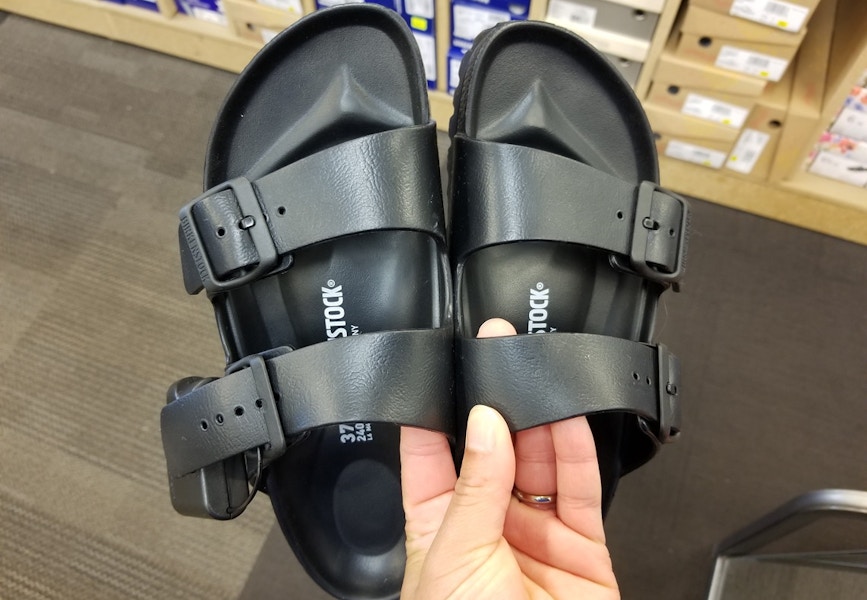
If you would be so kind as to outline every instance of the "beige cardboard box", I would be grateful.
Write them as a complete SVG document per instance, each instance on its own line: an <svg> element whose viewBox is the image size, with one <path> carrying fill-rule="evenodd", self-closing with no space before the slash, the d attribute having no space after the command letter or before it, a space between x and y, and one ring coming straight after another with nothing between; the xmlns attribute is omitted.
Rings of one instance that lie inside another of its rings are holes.
<svg viewBox="0 0 867 600"><path fill-rule="evenodd" d="M678 134L655 130L657 151L660 156L665 156L725 171L729 175L754 180L766 181L780 138L781 128L768 125L769 121L761 118L749 122L734 141L690 137Z"/></svg>
<svg viewBox="0 0 867 600"><path fill-rule="evenodd" d="M767 85L767 81L728 70L721 69L705 63L691 60L675 54L676 41L673 36L667 47L661 54L655 69L653 80L670 84L690 86L700 89L746 96L760 96Z"/></svg>
<svg viewBox="0 0 867 600"><path fill-rule="evenodd" d="M750 179L763 181L767 179L777 150L786 116L785 109L757 104L734 145L726 161L726 171Z"/></svg>
<svg viewBox="0 0 867 600"><path fill-rule="evenodd" d="M725 125L685 115L677 111L665 108L645 101L644 108L653 131L658 134L664 133L681 138L700 139L724 142L731 146L738 136L738 130Z"/></svg>
<svg viewBox="0 0 867 600"><path fill-rule="evenodd" d="M223 0L224 9L230 25L235 34L241 37L264 43L268 42L275 35L302 17L301 13L271 7L248 0Z"/></svg>
<svg viewBox="0 0 867 600"><path fill-rule="evenodd" d="M797 47L746 42L729 40L724 38L681 32L676 54L686 59L768 81L779 81L784 75L797 51Z"/></svg>
<svg viewBox="0 0 867 600"><path fill-rule="evenodd" d="M658 155L676 159L716 169L723 168L732 147L732 142L727 142L716 140L709 140L676 135L665 132L657 132L656 147Z"/></svg>
<svg viewBox="0 0 867 600"><path fill-rule="evenodd" d="M837 5L837 0L823 0L817 9L811 21L810 29L804 41L796 63L793 69L793 82L785 124L780 134L780 140L768 178L772 181L778 181L786 178L799 168L818 134L821 126L820 122L825 94L825 86Z"/></svg>
<svg viewBox="0 0 867 600"><path fill-rule="evenodd" d="M691 6L703 8L722 14L735 16L785 30L796 32L802 30L810 19L820 0L776 0L772 2L765 0L689 0Z"/></svg>
<svg viewBox="0 0 867 600"><path fill-rule="evenodd" d="M675 82L669 82L656 80L652 83L647 97L647 101L657 106L679 112L683 114L725 125L739 130L745 123L757 101L757 97L738 95L695 87L685 87Z"/></svg>
<svg viewBox="0 0 867 600"><path fill-rule="evenodd" d="M652 102L646 102L645 107L652 127L657 137L657 149L662 155L719 169L723 167L728 174L755 180L765 180L771 167L785 122L794 76L790 74L779 83L769 84L761 97L754 99L754 105L740 130L719 123L706 121L688 116ZM737 100L737 96L727 96L731 100Z"/></svg>
<svg viewBox="0 0 867 600"><path fill-rule="evenodd" d="M718 14L708 10L690 5L680 19L676 54L686 59L742 74L770 81L780 81L807 31L792 33L773 29L745 20Z"/></svg>
<svg viewBox="0 0 867 600"><path fill-rule="evenodd" d="M728 157L725 166L726 172L754 180L767 181L779 144L782 131L788 119L788 107L794 80L794 70L790 70L780 82L769 84L762 96L758 99Z"/></svg>
<svg viewBox="0 0 867 600"><path fill-rule="evenodd" d="M684 14L679 28L681 32L720 37L733 41L798 47L805 36L805 31L795 33L766 27L757 23L739 18L722 15L695 5L691 1Z"/></svg>

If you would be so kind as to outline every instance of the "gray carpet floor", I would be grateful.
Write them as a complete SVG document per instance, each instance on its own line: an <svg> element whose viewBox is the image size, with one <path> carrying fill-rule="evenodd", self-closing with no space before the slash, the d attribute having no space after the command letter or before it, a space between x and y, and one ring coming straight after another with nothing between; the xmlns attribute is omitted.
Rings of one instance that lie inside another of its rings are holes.
<svg viewBox="0 0 867 600"><path fill-rule="evenodd" d="M201 166L211 120L234 77L218 70L12 16L0 24L0 449L0 598L324 598L303 574L276 529L267 499L260 497L242 518L225 524L176 516L169 502L157 419L167 384L189 374L217 375L223 358L207 300L183 293L176 248L176 210L201 190ZM658 334L684 361L684 436L645 468L623 479L607 523L611 550L625 599L702 598L709 578L713 545L759 515L805 490L830 487L867 488L867 248L695 200L688 276L683 294L667 296L659 321ZM809 531L804 543L829 542L820 528Z"/></svg>

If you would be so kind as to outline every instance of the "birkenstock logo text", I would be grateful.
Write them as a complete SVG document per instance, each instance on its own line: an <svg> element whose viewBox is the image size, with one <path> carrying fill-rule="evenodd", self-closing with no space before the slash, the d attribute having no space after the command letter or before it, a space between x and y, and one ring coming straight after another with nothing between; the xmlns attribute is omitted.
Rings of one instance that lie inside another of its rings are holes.
<svg viewBox="0 0 867 600"><path fill-rule="evenodd" d="M203 282L207 282L209 278L208 269L204 257L200 249L195 231L192 223L189 217L183 216L181 219L181 227L197 271L200 278Z"/></svg>
<svg viewBox="0 0 867 600"><path fill-rule="evenodd" d="M528 321L527 332L531 334L536 333L545 333L548 328L547 322L548 316L547 308L549 304L549 289L545 287L544 283L540 282L536 284L535 289L530 289L529 304L530 310L528 316Z"/></svg>
<svg viewBox="0 0 867 600"><path fill-rule="evenodd" d="M328 340L344 337L348 335L345 318L345 310L343 306L344 298L343 296L342 285L337 285L334 280L327 280L327 287L322 287L321 292L322 302L324 306L324 314L326 334Z"/></svg>

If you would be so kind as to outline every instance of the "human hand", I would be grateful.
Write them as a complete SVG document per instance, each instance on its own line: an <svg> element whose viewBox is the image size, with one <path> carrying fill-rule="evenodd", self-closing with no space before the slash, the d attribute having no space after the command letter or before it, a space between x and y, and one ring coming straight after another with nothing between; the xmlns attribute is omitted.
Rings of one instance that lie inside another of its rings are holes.
<svg viewBox="0 0 867 600"><path fill-rule="evenodd" d="M494 409L478 405L470 411L461 474L457 478L448 442L443 434L404 427L401 432L402 491L406 516L407 562L401 598L405 600L486 599L614 599L620 597L605 540L601 514L601 485L594 441L586 418L580 417L516 433L514 446L506 422ZM510 323L494 318L482 325L478 337L496 337L516 334ZM553 508L520 503L512 494L513 487L535 495L557 495Z"/></svg>

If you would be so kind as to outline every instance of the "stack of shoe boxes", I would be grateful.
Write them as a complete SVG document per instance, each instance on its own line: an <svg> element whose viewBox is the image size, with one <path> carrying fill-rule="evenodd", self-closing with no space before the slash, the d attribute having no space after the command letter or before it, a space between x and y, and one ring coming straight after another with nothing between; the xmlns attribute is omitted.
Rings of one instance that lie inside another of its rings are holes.
<svg viewBox="0 0 867 600"><path fill-rule="evenodd" d="M660 154L755 179L766 180L770 177L781 138L787 130L803 132L810 129L802 121L789 129L787 122L791 103L804 95L804 89L795 85L796 80L803 82L804 76L798 77L797 53L808 37L807 26L819 5L819 0L690 0L683 6L672 36L657 64L645 104L651 125L657 135ZM819 17L820 27L810 37L810 47L830 44L830 29L824 29L833 22L833 0L821 0L831 14ZM814 72L816 61L804 60L804 69ZM812 91L821 99L821 89Z"/></svg>
<svg viewBox="0 0 867 600"><path fill-rule="evenodd" d="M526 20L529 14L530 0L451 0L451 24L450 47L447 56L448 65L447 74L448 79L447 86L448 93L453 94L459 82L459 68L463 57L472 45L473 41L479 33L499 23L514 20Z"/></svg>
<svg viewBox="0 0 867 600"><path fill-rule="evenodd" d="M828 130L823 132L818 142L809 156L807 170L812 173L861 187L867 187L867 72L855 85Z"/></svg>
<svg viewBox="0 0 867 600"><path fill-rule="evenodd" d="M665 6L666 0L549 0L546 20L572 30L583 37L609 58L629 83L634 86L649 52L660 14Z"/></svg>
<svg viewBox="0 0 867 600"><path fill-rule="evenodd" d="M394 7L401 14L409 26L419 47L425 70L429 89L437 89L436 9L436 0L395 0L398 6ZM387 2L390 0L381 0L377 4Z"/></svg>

